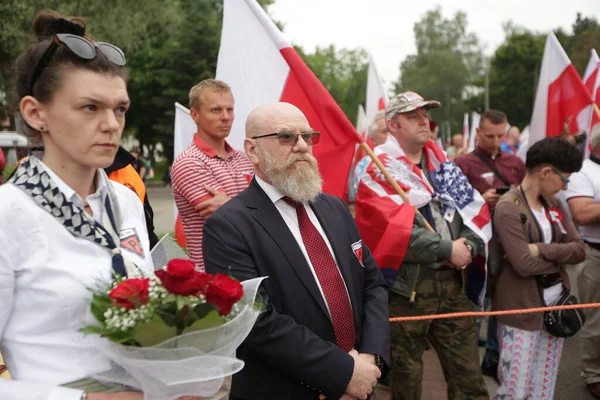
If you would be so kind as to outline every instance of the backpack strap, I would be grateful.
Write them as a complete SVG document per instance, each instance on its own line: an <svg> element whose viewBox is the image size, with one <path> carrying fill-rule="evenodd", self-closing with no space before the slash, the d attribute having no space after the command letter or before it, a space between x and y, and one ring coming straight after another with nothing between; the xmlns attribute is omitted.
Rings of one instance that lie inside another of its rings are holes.
<svg viewBox="0 0 600 400"><path fill-rule="evenodd" d="M530 223L529 216L530 212L529 208L525 202L521 200L519 196L514 192L510 191L503 195L498 204L504 202L511 202L515 204L519 210L521 223L522 223L526 234L528 238L529 243L534 243Z"/></svg>

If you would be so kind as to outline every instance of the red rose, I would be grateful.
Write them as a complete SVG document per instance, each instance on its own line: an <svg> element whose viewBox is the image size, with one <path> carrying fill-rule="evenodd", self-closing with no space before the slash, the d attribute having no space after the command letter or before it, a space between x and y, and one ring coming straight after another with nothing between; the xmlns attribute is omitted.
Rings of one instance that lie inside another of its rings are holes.
<svg viewBox="0 0 600 400"><path fill-rule="evenodd" d="M229 314L233 305L241 299L243 295L243 287L240 282L237 281L224 274L216 274L213 278L212 282L206 289L206 296L207 302L216 306L219 308L219 314L223 316Z"/></svg>
<svg viewBox="0 0 600 400"><path fill-rule="evenodd" d="M155 272L156 276L160 279L164 287L171 293L179 295L194 295L204 291L206 287L212 278L212 275L196 271L194 263L188 260L178 259L173 259L168 264L166 268Z"/></svg>
<svg viewBox="0 0 600 400"><path fill-rule="evenodd" d="M187 277L191 276L195 270L195 265L192 261L184 259L171 259L166 266L166 270L171 276Z"/></svg>
<svg viewBox="0 0 600 400"><path fill-rule="evenodd" d="M111 299L116 300L112 303L126 308L136 308L149 302L149 296L148 292L149 288L149 278L133 278L131 279L127 279L115 287L108 295Z"/></svg>

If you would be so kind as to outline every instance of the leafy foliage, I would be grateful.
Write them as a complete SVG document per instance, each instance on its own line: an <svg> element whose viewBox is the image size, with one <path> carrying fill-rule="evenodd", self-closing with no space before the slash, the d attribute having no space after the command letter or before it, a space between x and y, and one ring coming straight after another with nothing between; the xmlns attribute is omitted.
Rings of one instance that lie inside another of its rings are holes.
<svg viewBox="0 0 600 400"><path fill-rule="evenodd" d="M301 47L295 46L296 50L338 103L351 122L356 121L357 112L359 104L364 104L366 95L366 87L368 64L368 53L363 49L338 49L333 45L325 47L317 47L313 54L307 54Z"/></svg>
<svg viewBox="0 0 600 400"><path fill-rule="evenodd" d="M510 123L522 128L530 123L546 38L546 33L536 33L508 22L504 26L506 37L505 42L495 51L490 64L490 107L502 110L507 113ZM572 34L560 29L555 31L556 36L579 73L583 75L589 59L591 48L600 48L600 26L595 18L587 18L578 13L576 20L572 27Z"/></svg>
<svg viewBox="0 0 600 400"><path fill-rule="evenodd" d="M400 66L400 78L395 85L395 93L409 90L417 92L424 97L441 101L443 106L439 109L432 111L432 118L443 126L450 123L452 131L460 130L462 123L462 115L467 109L464 100L468 93L467 90L476 78L482 75L483 67L483 61L482 50L476 35L469 32L466 13L459 11L450 19L443 17L441 6L426 12L420 20L413 25L417 50L417 54L407 56Z"/></svg>

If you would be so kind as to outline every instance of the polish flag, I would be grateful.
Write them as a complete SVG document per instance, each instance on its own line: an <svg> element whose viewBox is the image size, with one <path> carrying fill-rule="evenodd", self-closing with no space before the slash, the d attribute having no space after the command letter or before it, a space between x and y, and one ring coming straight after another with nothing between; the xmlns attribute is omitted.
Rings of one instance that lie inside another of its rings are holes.
<svg viewBox="0 0 600 400"><path fill-rule="evenodd" d="M468 148L468 144L470 135L469 124L469 117L468 112L464 112L463 125L463 146L464 148Z"/></svg>
<svg viewBox="0 0 600 400"><path fill-rule="evenodd" d="M357 131L362 138L363 141L367 142L370 148L373 149L374 145L369 136L368 131L370 125L372 121L368 119L364 108L359 104L358 109L356 128ZM355 154L350 171L350 175L353 176L353 172L355 164L368 154L366 152L360 145L356 144Z"/></svg>
<svg viewBox="0 0 600 400"><path fill-rule="evenodd" d="M193 140L193 137L197 131L197 127L190 115L189 109L182 105L176 102L175 107L174 132L174 159L176 159L179 154L186 149ZM180 217L176 205L174 205L175 223L175 238L178 244L183 247L187 247L185 235Z"/></svg>
<svg viewBox="0 0 600 400"><path fill-rule="evenodd" d="M348 175L357 142L363 141L341 109L326 89L293 48L256 0L225 0L221 43L218 58L216 78L230 84L235 100L235 119L229 141L233 145L238 140L243 141L245 122L251 110L260 105L279 101L292 103L304 113L313 129L321 133L320 143L313 149L323 180L323 192L343 198L346 191Z"/></svg>
<svg viewBox="0 0 600 400"><path fill-rule="evenodd" d="M600 104L600 59L595 49L592 49L589 61L584 74L583 79L585 86L591 94L596 104ZM591 106L588 106L580 113L577 119L578 131L588 131L588 139L591 132L591 128L600 122L600 118L596 114Z"/></svg>
<svg viewBox="0 0 600 400"><path fill-rule="evenodd" d="M357 132L364 138L366 138L368 125L369 125L369 121L366 114L364 107L360 104L358 106L357 118L356 127Z"/></svg>
<svg viewBox="0 0 600 400"><path fill-rule="evenodd" d="M376 113L380 110L385 110L388 103L388 98L385 92L382 80L375 65L373 58L370 55L369 61L367 81L366 100L366 115L370 123Z"/></svg>
<svg viewBox="0 0 600 400"><path fill-rule="evenodd" d="M473 111L471 115L471 127L469 136L468 151L471 152L475 149L476 145L476 130L479 126L481 115L476 112Z"/></svg>
<svg viewBox="0 0 600 400"><path fill-rule="evenodd" d="M550 32L546 41L540 75L531 122L531 131L529 139L529 146L546 137L553 137L560 136L566 121L570 118L575 119L582 110L593 102L590 93L577 73L573 65L554 34Z"/></svg>

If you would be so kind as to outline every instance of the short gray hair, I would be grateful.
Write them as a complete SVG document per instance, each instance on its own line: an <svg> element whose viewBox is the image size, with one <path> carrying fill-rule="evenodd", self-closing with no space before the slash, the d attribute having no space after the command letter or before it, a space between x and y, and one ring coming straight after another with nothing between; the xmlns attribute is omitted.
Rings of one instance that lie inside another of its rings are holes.
<svg viewBox="0 0 600 400"><path fill-rule="evenodd" d="M376 135L378 130L377 121L381 119L385 119L385 110L379 110L374 116L368 128L368 133L371 138L372 138Z"/></svg>
<svg viewBox="0 0 600 400"><path fill-rule="evenodd" d="M590 142L591 146L594 151L599 150L600 150L600 124L596 124L592 129L591 131L590 138Z"/></svg>

